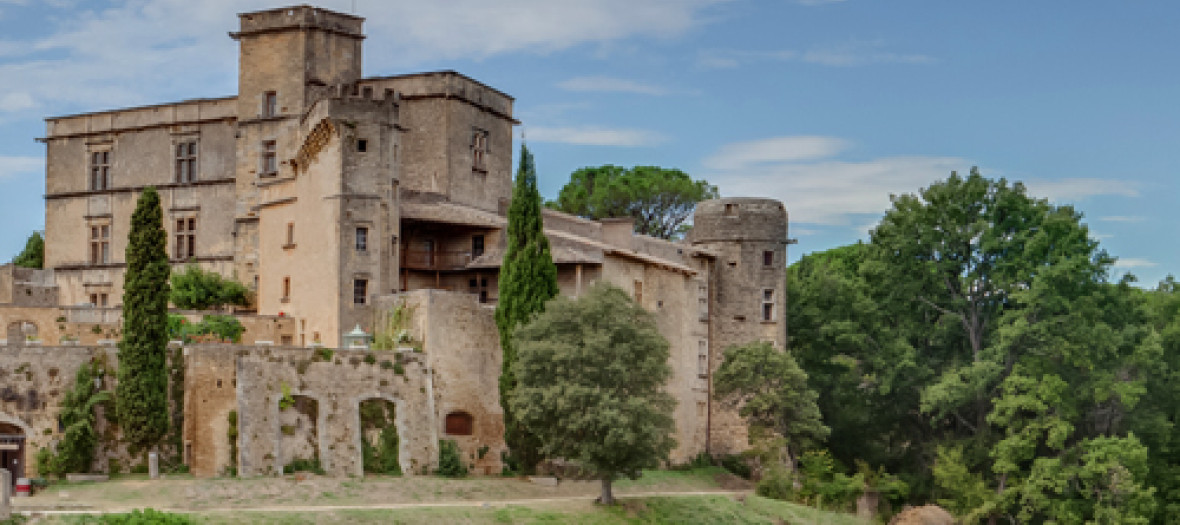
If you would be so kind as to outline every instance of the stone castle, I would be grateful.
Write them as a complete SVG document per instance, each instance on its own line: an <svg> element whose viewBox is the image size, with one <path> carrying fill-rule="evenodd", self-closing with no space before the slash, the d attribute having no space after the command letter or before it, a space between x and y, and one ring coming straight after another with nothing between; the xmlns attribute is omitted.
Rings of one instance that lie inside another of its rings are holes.
<svg viewBox="0 0 1180 525"><path fill-rule="evenodd" d="M0 267L0 326L8 329L0 354L0 461L20 475L33 475L33 454L61 439L56 410L78 367L96 359L114 367L130 214L143 187L159 189L174 272L190 262L245 283L256 294L255 310L234 313L247 329L241 345L197 344L175 349L173 381L183 381L182 459L196 475L276 473L295 459L315 459L332 475L361 474L361 441L375 430L360 419L362 403L387 405L400 438L399 460L405 472L424 472L436 464L439 440L454 439L475 472L498 473L504 448L498 390L500 353L493 315L512 181L513 97L454 71L371 77L361 75L362 18L306 5L240 14L240 30L229 35L240 44L237 96L47 118L45 270ZM677 398L675 463L703 453L725 453L746 448L745 426L710 400L711 378L727 346L761 340L785 347L785 272L788 216L782 203L769 199L729 198L700 203L688 239L672 242L633 234L630 219L592 221L549 210L543 212L563 295L577 296L593 282L610 281L654 313L671 347L672 379L666 388ZM391 351L352 348L347 335L356 327L369 334L397 331L402 347ZM104 444L94 468L100 471L137 462L115 444ZM117 433L116 424L100 419L100 432Z"/></svg>

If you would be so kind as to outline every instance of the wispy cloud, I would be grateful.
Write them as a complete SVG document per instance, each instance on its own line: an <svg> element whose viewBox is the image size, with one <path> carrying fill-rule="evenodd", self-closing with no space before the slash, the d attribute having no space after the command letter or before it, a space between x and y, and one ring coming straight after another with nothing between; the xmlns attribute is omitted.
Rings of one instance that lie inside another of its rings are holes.
<svg viewBox="0 0 1180 525"><path fill-rule="evenodd" d="M63 108L65 112L162 102L173 99L232 94L236 87L237 44L225 35L236 27L238 12L274 7L273 0L116 0L107 8L88 3L75 6L68 17L51 18L42 37L26 41L0 40L0 55L7 58L0 66L0 113L28 112L40 107ZM425 62L459 59L481 59L508 53L544 54L580 46L607 46L632 39L675 38L704 23L702 10L724 0L590 0L575 2L538 2L531 0L420 2L415 0L359 1L357 14L366 17L367 49L366 69L375 74L412 67ZM316 3L338 11L351 12L352 0L321 0ZM0 5L22 4L26 1L0 0ZM372 52L381 49L399 49L398 53ZM29 85L39 86L36 91L27 91Z"/></svg>
<svg viewBox="0 0 1180 525"><path fill-rule="evenodd" d="M597 76L586 76L573 78L558 83L558 87L567 91L584 92L606 92L651 95L664 95L668 93L667 89L658 86L620 78Z"/></svg>
<svg viewBox="0 0 1180 525"><path fill-rule="evenodd" d="M782 136L758 140L730 144L723 146L714 154L704 159L703 164L708 169L727 171L740 171L769 163L802 161L830 157L838 153L846 147L846 141L837 138L820 136Z"/></svg>
<svg viewBox="0 0 1180 525"><path fill-rule="evenodd" d="M1158 263L1142 258L1119 258L1114 264L1114 268L1123 269L1150 268L1158 266Z"/></svg>
<svg viewBox="0 0 1180 525"><path fill-rule="evenodd" d="M664 137L656 132L647 130L590 126L564 127L550 127L538 126L525 129L526 139L531 141L591 146L610 146L637 147L654 145L664 141Z"/></svg>
<svg viewBox="0 0 1180 525"><path fill-rule="evenodd" d="M44 170L45 163L43 158L37 157L15 156L0 156L0 180L22 176L39 176Z"/></svg>
<svg viewBox="0 0 1180 525"><path fill-rule="evenodd" d="M1071 202L1097 196L1113 195L1128 197L1136 197L1140 196L1136 183L1122 180L1090 178L1068 178L1055 180L1029 180L1024 182L1030 194L1048 199L1055 202Z"/></svg>
<svg viewBox="0 0 1180 525"><path fill-rule="evenodd" d="M1099 221L1107 222L1130 223L1136 223L1145 221L1147 217L1139 216L1105 216L1096 218Z"/></svg>
<svg viewBox="0 0 1180 525"><path fill-rule="evenodd" d="M907 64L916 65L931 64L938 61L932 56L918 53L902 53L888 50L883 40L853 40L837 44L819 45L800 50L788 49L756 51L742 50L706 50L698 53L697 66L707 69L730 68L761 62L799 62L834 67L851 67L878 64Z"/></svg>

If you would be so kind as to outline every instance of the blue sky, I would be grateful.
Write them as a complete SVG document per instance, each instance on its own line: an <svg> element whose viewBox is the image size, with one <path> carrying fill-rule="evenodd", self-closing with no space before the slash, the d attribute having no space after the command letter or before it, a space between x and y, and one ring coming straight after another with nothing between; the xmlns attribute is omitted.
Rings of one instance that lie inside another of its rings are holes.
<svg viewBox="0 0 1180 525"><path fill-rule="evenodd" d="M768 196L784 200L791 215L792 257L864 239L888 206L890 194L913 192L955 171L978 165L985 175L1024 181L1034 195L1077 206L1104 247L1120 259L1116 273L1133 272L1147 285L1180 268L1173 230L1180 215L1174 171L1180 164L1180 1L1019 1L979 2L848 0L459 0L435 1L323 0L316 5L366 16L365 71L370 76L455 68L515 96L521 128L537 158L542 194L552 198L577 167L606 164L674 166L718 185L725 196ZM33 140L44 134L43 117L235 93L237 45L225 34L235 29L237 12L281 5L253 0L138 0L132 1L0 0L0 260L16 255L30 231L44 227L44 147Z"/></svg>

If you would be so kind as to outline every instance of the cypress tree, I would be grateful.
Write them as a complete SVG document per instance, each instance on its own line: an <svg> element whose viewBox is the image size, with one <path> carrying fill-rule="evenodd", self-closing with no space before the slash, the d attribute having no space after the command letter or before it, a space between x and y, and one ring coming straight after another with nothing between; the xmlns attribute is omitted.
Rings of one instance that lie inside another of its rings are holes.
<svg viewBox="0 0 1180 525"><path fill-rule="evenodd" d="M558 294L556 267L553 262L548 239L544 236L541 210L542 200L537 187L536 173L533 158L526 146L522 144L520 161L508 214L507 245L500 272L498 301L495 318L499 333L503 360L499 384L501 405L504 413L505 441L511 453L510 460L515 460L524 471L531 471L540 459L540 444L536 437L518 422L507 401L518 384L512 366L516 359L516 352L511 340L514 330L544 309L545 303Z"/></svg>
<svg viewBox="0 0 1180 525"><path fill-rule="evenodd" d="M34 232L27 240L24 250L13 259L12 264L21 267L39 269L43 268L44 250L44 240L39 232Z"/></svg>
<svg viewBox="0 0 1180 525"><path fill-rule="evenodd" d="M125 275L123 305L123 338L119 346L118 382L116 392L118 420L125 440L135 449L145 450L155 446L168 431L169 421L167 394L166 347L168 339L167 328L167 314L170 268L166 253L166 235L162 222L162 211L159 196L154 188L148 186L141 195L131 220L131 229L126 255L127 270Z"/></svg>

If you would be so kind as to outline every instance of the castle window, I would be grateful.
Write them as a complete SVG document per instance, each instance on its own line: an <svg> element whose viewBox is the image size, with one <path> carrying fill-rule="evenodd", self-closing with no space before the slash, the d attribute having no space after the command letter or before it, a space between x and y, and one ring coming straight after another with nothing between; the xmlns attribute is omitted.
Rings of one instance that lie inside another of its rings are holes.
<svg viewBox="0 0 1180 525"><path fill-rule="evenodd" d="M261 172L261 176L274 176L277 172L277 145L275 141L264 141L262 145Z"/></svg>
<svg viewBox="0 0 1180 525"><path fill-rule="evenodd" d="M107 190L110 186L110 177L111 155L111 151L97 151L91 153L90 164L90 189L95 191L100 190Z"/></svg>
<svg viewBox="0 0 1180 525"><path fill-rule="evenodd" d="M277 93L274 91L269 91L264 93L263 99L262 114L263 117L272 117L278 115L277 98Z"/></svg>
<svg viewBox="0 0 1180 525"><path fill-rule="evenodd" d="M484 252L485 248L484 239L484 235L473 235L472 240L471 257L473 258L481 256Z"/></svg>
<svg viewBox="0 0 1180 525"><path fill-rule="evenodd" d="M110 225L95 225L90 227L90 264L104 264L110 262L110 250L109 246L110 240Z"/></svg>
<svg viewBox="0 0 1180 525"><path fill-rule="evenodd" d="M177 260L185 260L196 257L195 250L195 238L196 218L182 218L176 220L174 252L173 258Z"/></svg>
<svg viewBox="0 0 1180 525"><path fill-rule="evenodd" d="M353 300L354 304L362 305L367 303L367 279L354 279L354 295Z"/></svg>
<svg viewBox="0 0 1180 525"><path fill-rule="evenodd" d="M355 249L359 252L365 252L367 248L368 227L357 227L355 231Z"/></svg>
<svg viewBox="0 0 1180 525"><path fill-rule="evenodd" d="M728 217L736 217L738 214L737 205L732 203L726 203L724 210L724 215Z"/></svg>
<svg viewBox="0 0 1180 525"><path fill-rule="evenodd" d="M282 248L288 249L295 247L294 236L294 222L288 222L286 230L286 241Z"/></svg>
<svg viewBox="0 0 1180 525"><path fill-rule="evenodd" d="M290 301L291 289L291 281L290 277L284 277L282 283L282 295L279 301L285 303Z"/></svg>
<svg viewBox="0 0 1180 525"><path fill-rule="evenodd" d="M90 296L90 301L94 306L99 307L107 307L109 303L109 295L106 293L91 293Z"/></svg>
<svg viewBox="0 0 1180 525"><path fill-rule="evenodd" d="M764 250L763 253L763 264L765 267L769 267L773 266L774 262L774 252L771 250Z"/></svg>
<svg viewBox="0 0 1180 525"><path fill-rule="evenodd" d="M698 361L698 375L703 378L708 376L708 351L707 342L703 340L699 340Z"/></svg>
<svg viewBox="0 0 1180 525"><path fill-rule="evenodd" d="M708 287L704 284L698 285L698 310L699 320L704 321L708 321L709 317L708 292Z"/></svg>
<svg viewBox="0 0 1180 525"><path fill-rule="evenodd" d="M774 321L774 289L763 289L762 314L762 321Z"/></svg>
<svg viewBox="0 0 1180 525"><path fill-rule="evenodd" d="M643 283L639 280L635 280L633 284L633 298L637 303L642 304L643 298Z"/></svg>
<svg viewBox="0 0 1180 525"><path fill-rule="evenodd" d="M486 159L488 136L488 132L484 130L476 129L473 130L472 145L473 172L477 172L486 173Z"/></svg>
<svg viewBox="0 0 1180 525"><path fill-rule="evenodd" d="M465 412L451 412L446 415L445 420L445 434L450 435L468 436L473 434L473 417L469 414Z"/></svg>
<svg viewBox="0 0 1180 525"><path fill-rule="evenodd" d="M365 139L359 139L357 142L357 151L360 152L366 152L367 150L367 140Z"/></svg>
<svg viewBox="0 0 1180 525"><path fill-rule="evenodd" d="M197 142L194 141L176 143L175 170L175 182L180 183L190 183L196 181L197 167Z"/></svg>

